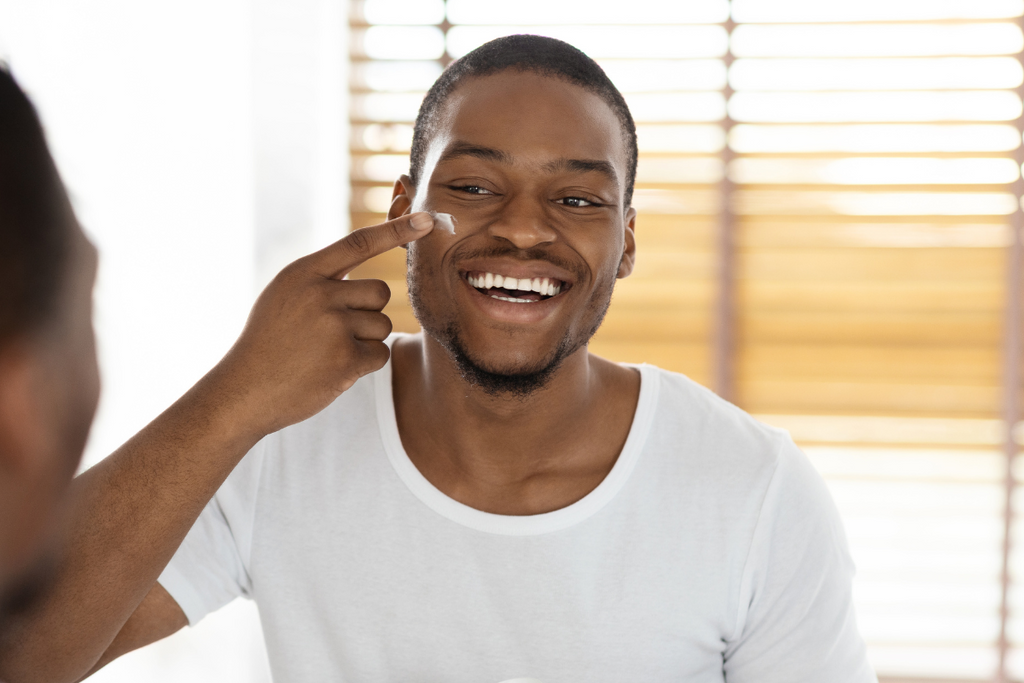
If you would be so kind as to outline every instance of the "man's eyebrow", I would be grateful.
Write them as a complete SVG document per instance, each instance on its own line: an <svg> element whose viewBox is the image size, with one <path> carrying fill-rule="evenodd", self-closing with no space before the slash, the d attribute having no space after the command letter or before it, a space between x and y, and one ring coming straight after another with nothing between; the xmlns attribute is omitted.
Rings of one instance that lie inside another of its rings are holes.
<svg viewBox="0 0 1024 683"><path fill-rule="evenodd" d="M448 161L465 156L470 156L507 165L512 164L513 159L509 153L496 149L464 142L456 142L442 154L438 161L439 164Z"/></svg>
<svg viewBox="0 0 1024 683"><path fill-rule="evenodd" d="M543 166L544 170L550 172L597 172L605 176L613 182L618 182L618 177L614 167L611 163L602 160L562 158L548 163Z"/></svg>
<svg viewBox="0 0 1024 683"><path fill-rule="evenodd" d="M473 157L506 165L511 165L514 160L513 156L507 152L497 149L465 142L456 142L444 152L438 160L438 164L465 156ZM543 166L543 170L551 173L564 172L598 172L614 182L618 182L618 176L612 164L602 160L561 158L548 163Z"/></svg>

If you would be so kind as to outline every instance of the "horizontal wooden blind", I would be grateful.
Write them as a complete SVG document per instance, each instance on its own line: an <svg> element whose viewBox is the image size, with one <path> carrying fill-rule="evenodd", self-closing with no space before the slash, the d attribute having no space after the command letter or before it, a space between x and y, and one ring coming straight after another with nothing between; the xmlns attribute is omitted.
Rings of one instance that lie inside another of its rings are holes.
<svg viewBox="0 0 1024 683"><path fill-rule="evenodd" d="M737 155L728 172L738 185L734 203L740 216L740 335L739 401L753 411L987 417L1000 413L1000 349L1007 219L1017 208L1010 186L1021 173L1011 154L1022 143L1013 124L1022 112L1019 98L1021 34L1016 24L985 19L972 22L905 21L901 23L740 24L734 31L731 114L737 123L729 140ZM739 22L792 21L791 14L771 7L790 3L734 3L734 14ZM806 17L805 21L845 18L835 7ZM849 15L863 21L872 16L860 8ZM929 19L936 11L921 5Z"/></svg>
<svg viewBox="0 0 1024 683"><path fill-rule="evenodd" d="M384 221L393 182L407 167L412 124L422 96L446 63L490 39L512 33L534 33L565 39L596 58L625 96L637 121L640 157L636 194L638 262L634 275L618 284L611 310L591 349L614 360L654 363L713 386L724 361L733 400L766 421L790 429L829 483L846 523L859 574L855 587L858 614L872 660L884 680L990 680L998 669L1006 464L1002 418L1007 255L1018 205L1021 101L1022 0L863 0L855 4L796 0L716 0L575 3L555 0L485 3L472 0L370 0L352 3L352 226ZM396 295L388 310L399 330L418 330L405 298L403 251L367 263L355 275L387 279ZM1013 551L1007 671L1016 681L1024 678L1024 597L1016 587L1024 567L1024 552ZM1024 531L1018 523L1013 548L1024 549ZM726 322L732 343L720 345Z"/></svg>
<svg viewBox="0 0 1024 683"><path fill-rule="evenodd" d="M1015 123L1021 115L1019 3L993 2L822 4L733 1L731 129L733 206L737 216L737 401L751 411L779 416L774 421L796 427L819 416L816 435L803 434L805 447L825 475L842 510L860 572L856 587L860 623L880 674L981 680L997 669L1003 501L1003 459L998 440L975 435L973 444L946 440L924 449L924 421L943 417L950 430L1000 418L1006 250L1011 238L1009 218L1018 208L1013 186L1021 173L1013 155L1022 142ZM890 420L870 437L859 415ZM1018 678L1024 672L1012 658L1008 672Z"/></svg>

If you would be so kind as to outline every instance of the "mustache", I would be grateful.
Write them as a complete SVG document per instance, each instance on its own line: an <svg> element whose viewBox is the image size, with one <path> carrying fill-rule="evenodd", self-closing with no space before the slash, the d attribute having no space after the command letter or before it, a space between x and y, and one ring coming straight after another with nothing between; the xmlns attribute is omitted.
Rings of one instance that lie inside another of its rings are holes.
<svg viewBox="0 0 1024 683"><path fill-rule="evenodd" d="M457 249L453 254L453 260L457 263L464 260L475 259L503 258L525 262L536 261L544 261L573 274L576 281L583 280L587 274L586 268L579 263L572 261L551 253L546 249L538 247L526 249L519 249L511 246L495 245L490 247L481 249Z"/></svg>

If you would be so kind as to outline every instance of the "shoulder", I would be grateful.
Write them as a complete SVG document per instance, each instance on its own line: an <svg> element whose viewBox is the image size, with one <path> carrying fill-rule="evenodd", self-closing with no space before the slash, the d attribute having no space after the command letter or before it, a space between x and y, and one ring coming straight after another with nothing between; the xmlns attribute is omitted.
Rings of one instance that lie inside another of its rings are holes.
<svg viewBox="0 0 1024 683"><path fill-rule="evenodd" d="M833 501L824 480L807 457L795 444L787 431L766 425L736 406L682 375L654 368L649 368L660 385L649 441L648 453L666 482L677 488L685 487L709 509L717 509L731 517L744 515L771 529L770 534L786 533L815 526L842 547L841 528Z"/></svg>
<svg viewBox="0 0 1024 683"><path fill-rule="evenodd" d="M652 424L652 437L670 450L675 450L680 456L699 459L707 466L734 471L756 469L773 470L781 457L804 457L793 444L788 432L762 423L745 411L683 375L651 366L642 366L644 380L656 383L657 396Z"/></svg>

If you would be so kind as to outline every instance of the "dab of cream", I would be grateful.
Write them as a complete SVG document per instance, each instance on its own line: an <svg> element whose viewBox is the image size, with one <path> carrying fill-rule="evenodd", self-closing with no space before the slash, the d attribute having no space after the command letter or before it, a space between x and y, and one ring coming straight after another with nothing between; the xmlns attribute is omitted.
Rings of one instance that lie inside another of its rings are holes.
<svg viewBox="0 0 1024 683"><path fill-rule="evenodd" d="M453 235L455 235L455 224L458 222L452 214L430 211L430 215L435 219L435 227L443 229Z"/></svg>

